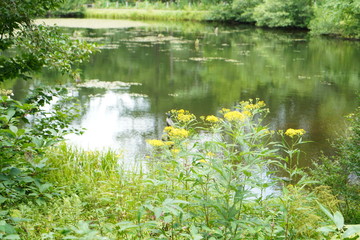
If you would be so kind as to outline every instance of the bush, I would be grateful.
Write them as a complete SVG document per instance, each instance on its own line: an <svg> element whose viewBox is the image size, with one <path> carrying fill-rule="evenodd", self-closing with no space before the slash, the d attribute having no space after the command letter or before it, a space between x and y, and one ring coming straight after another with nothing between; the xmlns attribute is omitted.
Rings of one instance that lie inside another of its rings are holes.
<svg viewBox="0 0 360 240"><path fill-rule="evenodd" d="M236 15L235 20L241 22L255 22L254 15L253 17L255 7L262 3L264 1L262 0L234 0L232 6L233 11L237 12L236 13Z"/></svg>
<svg viewBox="0 0 360 240"><path fill-rule="evenodd" d="M359 1L346 0L342 1L332 0L326 0L318 3L314 8L315 15L310 24L310 28L314 34L328 34L339 35L343 37L356 38L360 38L360 5Z"/></svg>
<svg viewBox="0 0 360 240"><path fill-rule="evenodd" d="M286 1L278 0L265 0L264 2L256 7L254 11L254 18L258 26L279 27L298 27L305 28L307 27L312 16L312 9L310 3L312 2L309 0L284 0Z"/></svg>
<svg viewBox="0 0 360 240"><path fill-rule="evenodd" d="M211 13L211 20L220 21L233 21L242 22L246 23L255 22L254 18L253 17L254 8L258 5L264 1L262 0L256 0L252 1L248 0L235 0L231 3L227 4L219 4L218 6L214 7Z"/></svg>

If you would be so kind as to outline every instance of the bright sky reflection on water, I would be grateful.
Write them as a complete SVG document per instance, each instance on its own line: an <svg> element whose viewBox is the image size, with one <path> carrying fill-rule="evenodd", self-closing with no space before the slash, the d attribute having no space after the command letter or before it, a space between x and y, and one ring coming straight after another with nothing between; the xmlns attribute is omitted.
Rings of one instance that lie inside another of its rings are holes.
<svg viewBox="0 0 360 240"><path fill-rule="evenodd" d="M68 136L69 142L86 149L108 149L106 148L119 149L123 154L123 158L130 162L137 156L145 153L146 145L143 139L146 136L151 136L156 128L157 121L154 115L148 113L150 108L150 104L146 96L141 96L133 95L128 92L120 92L109 90L104 94L99 96L95 96L89 99L86 112L81 118L81 127L86 129L83 135L72 135Z"/></svg>

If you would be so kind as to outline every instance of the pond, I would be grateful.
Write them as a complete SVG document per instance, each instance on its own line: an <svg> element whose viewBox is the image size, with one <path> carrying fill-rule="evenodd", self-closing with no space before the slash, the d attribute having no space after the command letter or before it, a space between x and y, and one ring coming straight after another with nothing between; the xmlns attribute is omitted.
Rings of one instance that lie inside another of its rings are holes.
<svg viewBox="0 0 360 240"><path fill-rule="evenodd" d="M32 82L15 81L13 89L20 96L36 85L65 84L70 90L71 94L79 99L84 109L81 117L76 124L87 129L83 136L69 136L69 142L87 148L104 148L109 147L124 150L124 159L131 161L144 155L147 148L145 139L161 137L165 121L165 113L171 109L188 109L197 116L215 114L223 107L229 108L239 101L251 98L259 98L265 101L270 110L266 123L273 129L302 128L307 131L306 140L314 141L303 149L308 153L303 165L308 164L310 158L317 155L322 151L329 153L331 149L328 141L335 138L346 129L344 116L356 109L357 92L360 88L360 42L314 37L302 31L268 30L244 25L232 26L192 23L138 23L125 28L121 25L107 23L99 24L90 23L77 26L75 20L69 20L75 25L66 25L65 31L75 38L81 38L101 44L101 52L92 56L90 62L82 65L82 83L76 87L61 75L48 71L36 76Z"/></svg>

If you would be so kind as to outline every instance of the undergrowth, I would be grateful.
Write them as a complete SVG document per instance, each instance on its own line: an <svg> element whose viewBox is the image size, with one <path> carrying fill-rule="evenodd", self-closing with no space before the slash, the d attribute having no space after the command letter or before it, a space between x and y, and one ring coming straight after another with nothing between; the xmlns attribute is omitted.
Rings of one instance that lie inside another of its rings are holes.
<svg viewBox="0 0 360 240"><path fill-rule="evenodd" d="M343 216L338 210L339 201L332 193L330 188L322 185L315 187L314 183L297 164L301 153L298 149L299 145L305 143L302 138L305 133L303 129L292 129L276 132L263 125L262 121L268 111L264 102L258 100L242 102L232 109L222 109L217 116L212 115L198 118L186 110L173 110L169 112L172 125L165 128L162 139L151 139L147 141L153 149L147 158L130 167L121 157L121 153L113 151L87 151L62 144L49 148L46 154L48 170L43 179L54 186L60 194L48 201L40 204L32 201L22 202L7 209L7 222L13 221L13 231L18 233L19 239L274 239L356 239L356 235L359 231L359 225L346 225ZM281 142L273 142L273 136L280 134ZM2 226L0 223L0 232L4 232Z"/></svg>

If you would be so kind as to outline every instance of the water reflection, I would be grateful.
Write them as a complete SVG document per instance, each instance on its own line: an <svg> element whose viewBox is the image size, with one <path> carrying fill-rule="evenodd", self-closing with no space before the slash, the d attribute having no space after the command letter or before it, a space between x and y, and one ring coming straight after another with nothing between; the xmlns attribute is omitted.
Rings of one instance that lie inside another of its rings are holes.
<svg viewBox="0 0 360 240"><path fill-rule="evenodd" d="M84 114L78 124L88 129L83 136L70 138L77 144L88 147L115 147L128 151L126 158L134 159L136 154L145 152L145 138L160 137L164 126L164 112L174 108L186 108L197 115L216 114L221 107L230 107L240 100L259 97L267 103L271 111L266 122L274 129L303 128L308 131L307 139L316 142L305 149L310 155L318 154L320 150L330 151L327 139L333 139L345 128L343 116L354 110L356 106L356 93L360 88L360 43L333 39L312 38L304 32L288 32L277 30L265 30L247 26L231 27L219 26L218 34L214 33L215 25L162 25L158 23L149 26L126 29L83 29L67 30L72 36L76 35L89 40L99 41L102 45L102 52L93 56L90 63L82 65L82 79L99 79L105 81L136 82L142 84L121 90L105 89L79 88L77 94L84 108ZM38 84L51 84L66 81L64 78L51 72L46 72L41 76L37 76ZM15 85L15 88L25 89L30 86Z"/></svg>
<svg viewBox="0 0 360 240"><path fill-rule="evenodd" d="M135 156L141 154L145 154L147 148L143 139L156 135L154 131L161 129L164 124L157 117L150 113L150 104L147 97L131 94L127 92L107 90L104 94L98 94L95 96L85 96L86 107L85 113L82 117L78 125L86 129L85 133L81 136L73 135L67 137L73 143L86 149L102 149L106 148L121 149L125 160L134 160ZM81 92L75 92L74 95L82 96Z"/></svg>

